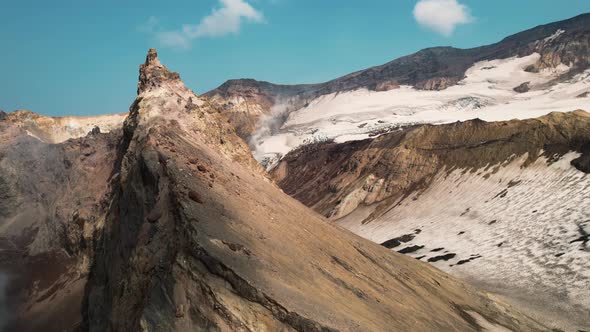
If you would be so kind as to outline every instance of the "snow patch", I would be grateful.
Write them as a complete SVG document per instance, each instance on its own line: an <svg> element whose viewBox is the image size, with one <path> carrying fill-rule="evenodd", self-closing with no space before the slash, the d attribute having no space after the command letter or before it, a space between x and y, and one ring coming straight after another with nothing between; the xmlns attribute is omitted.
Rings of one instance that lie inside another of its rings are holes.
<svg viewBox="0 0 590 332"><path fill-rule="evenodd" d="M502 295L534 313L560 321L579 318L590 312L590 244L583 241L585 235L590 229L590 195L590 175L580 172L570 164L580 153L570 152L557 161L548 164L547 158L542 157L528 167L522 167L527 155L502 166L495 174L492 166L473 171L457 169L448 174L443 169L426 191L415 193L375 220L362 225L362 218L345 217L339 221L340 225L367 239L380 243L408 234L414 234L412 240L392 249L398 251L406 247L424 246L408 255L429 262L444 271L469 281L484 289Z"/></svg>
<svg viewBox="0 0 590 332"><path fill-rule="evenodd" d="M555 33L548 37L544 39L544 42L551 42L558 38L560 36L564 33L566 32L566 31L562 29L558 29Z"/></svg>

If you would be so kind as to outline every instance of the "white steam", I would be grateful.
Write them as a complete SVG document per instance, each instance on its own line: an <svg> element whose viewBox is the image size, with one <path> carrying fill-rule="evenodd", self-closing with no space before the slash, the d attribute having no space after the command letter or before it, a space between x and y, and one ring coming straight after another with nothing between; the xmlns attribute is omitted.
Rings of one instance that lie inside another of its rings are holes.
<svg viewBox="0 0 590 332"><path fill-rule="evenodd" d="M249 142L254 157L267 169L272 169L278 162L282 158L283 154L275 151L281 151L283 146L289 143L282 141L269 141L268 139L276 136L280 132L283 125L287 120L291 112L297 109L298 97L276 101L269 114L263 114L259 119L257 125L256 130L252 135Z"/></svg>

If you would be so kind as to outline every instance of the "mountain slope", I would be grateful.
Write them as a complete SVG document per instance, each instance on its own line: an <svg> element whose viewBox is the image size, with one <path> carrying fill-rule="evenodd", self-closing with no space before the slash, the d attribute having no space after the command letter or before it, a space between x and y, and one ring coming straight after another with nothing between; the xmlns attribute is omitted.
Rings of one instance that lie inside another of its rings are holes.
<svg viewBox="0 0 590 332"><path fill-rule="evenodd" d="M258 160L271 163L295 147L311 142L329 139L344 141L366 137L416 123L443 123L489 116L488 120L504 120L535 117L554 111L569 110L588 107L588 70L590 63L590 13L566 20L541 26L510 36L495 44L469 49L446 47L429 48L382 65L359 71L322 84L286 86L251 80L231 80L204 95L219 104L234 122L241 137L248 140Z"/></svg>
<svg viewBox="0 0 590 332"><path fill-rule="evenodd" d="M374 139L343 143L322 143L303 147L288 154L273 171L273 176L284 191L347 228L390 249L430 263L445 271L469 281L489 291L500 294L553 327L569 330L587 329L588 297L590 252L587 246L588 218L588 199L585 193L590 186L590 113L578 111L569 113L552 113L537 119L489 123L479 120L436 126L424 125L386 134Z"/></svg>
<svg viewBox="0 0 590 332"><path fill-rule="evenodd" d="M229 80L218 88L206 93L207 97L219 96L224 98L241 97L247 100L263 95L268 103L274 97L286 98L300 95L311 97L366 88L371 90L382 91L388 86L392 88L402 85L414 86L421 89L442 89L455 84L463 78L467 69L481 61L510 58L516 56L521 57L537 52L543 56L528 70L533 71L556 67L562 63L572 67L574 74L587 69L590 64L588 35L589 31L590 12L566 20L539 26L510 36L495 44L467 49L461 49L450 47L436 47L425 49L411 55L405 56L382 65L355 72L322 84L294 85L279 85L253 80Z"/></svg>
<svg viewBox="0 0 590 332"><path fill-rule="evenodd" d="M516 330L543 330L543 327L468 285L420 262L388 251L326 222L316 214L282 193L266 176L220 113L185 87L177 76L161 65L152 49L141 68L139 93L124 127L124 139L119 152L120 170L103 232L97 243L96 259L87 289L87 325L92 330L235 330L246 331L425 330L480 330L482 325L503 326Z"/></svg>
<svg viewBox="0 0 590 332"><path fill-rule="evenodd" d="M583 14L571 19L540 26L508 37L495 44L469 49L460 49L449 47L441 47L429 48L408 56L400 58L383 65L356 72L326 83L321 94L327 94L365 88L373 90L390 82L399 85L407 85L414 86L420 89L433 90L443 89L455 84L463 78L467 69L477 62L496 59L503 59L515 56L525 56L537 52L543 56L529 70L538 70L546 68L553 68L562 63L569 65L577 72L585 69L589 66L588 46L588 34L590 30L590 14Z"/></svg>

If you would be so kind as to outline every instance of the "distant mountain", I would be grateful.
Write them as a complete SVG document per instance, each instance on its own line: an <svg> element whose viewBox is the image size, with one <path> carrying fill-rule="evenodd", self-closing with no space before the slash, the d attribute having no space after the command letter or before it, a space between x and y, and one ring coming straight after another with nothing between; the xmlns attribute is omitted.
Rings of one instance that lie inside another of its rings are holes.
<svg viewBox="0 0 590 332"><path fill-rule="evenodd" d="M78 138L83 137L94 130L97 132L108 132L120 128L127 114L116 114L96 116L89 116L85 117L81 116L51 117L42 115L30 111L20 110L16 110L18 111L7 113L0 111L0 121L4 121L4 125L9 125L16 130L22 131L33 137L47 143L60 143L72 138Z"/></svg>
<svg viewBox="0 0 590 332"><path fill-rule="evenodd" d="M541 58L529 70L534 71L555 67L562 63L566 64L571 67L569 74L578 73L590 66L590 42L587 38L590 34L590 14L584 14L574 18L541 26L510 36L495 44L469 49L461 49L449 47L437 47L425 49L411 55L397 59L383 65L356 72L326 83L319 88L319 93L324 94L353 90L363 88L380 91L398 85L410 85L419 89L432 90L444 89L455 84L464 78L466 70L477 62L486 60L503 59L515 56L522 57L536 52L541 54Z"/></svg>
<svg viewBox="0 0 590 332"><path fill-rule="evenodd" d="M269 99L291 97L300 95L308 98L338 92L349 91L364 88L378 91L389 90L401 85L408 85L427 90L441 90L453 85L464 78L466 70L479 61L509 58L515 56L521 57L537 52L542 56L529 70L534 71L555 67L563 63L571 67L567 74L572 75L590 67L590 12L570 19L540 26L510 36L495 44L469 49L461 49L450 47L436 47L425 49L413 54L392 61L385 64L358 71L325 83L304 85L279 85L251 79L230 80L214 90L207 92L205 96L212 97L217 96L225 98L242 97L248 99L261 95Z"/></svg>
<svg viewBox="0 0 590 332"><path fill-rule="evenodd" d="M279 128L286 123L289 115L307 107L327 95L335 95L361 89L378 92L395 90L403 86L410 86L419 91L439 91L462 83L469 69L481 62L536 55L522 70L532 76L546 76L542 83L535 86L529 86L527 80L516 83L510 89L523 85L517 92L527 92L532 89L547 88L561 82L566 81L590 68L590 14L584 14L570 19L537 27L511 36L495 44L469 49L460 49L449 47L428 48L385 64L356 72L325 83L306 85L279 85L252 80L231 80L204 95L221 106L236 125L238 133L242 138L251 141L254 135L260 141L260 120L263 115L278 118L274 126ZM255 149L261 144L256 142L250 142ZM386 122L380 129L393 123ZM269 151L260 151L262 156ZM310 140L309 136L300 140ZM276 127L272 133L279 132ZM552 72L551 76L543 75Z"/></svg>

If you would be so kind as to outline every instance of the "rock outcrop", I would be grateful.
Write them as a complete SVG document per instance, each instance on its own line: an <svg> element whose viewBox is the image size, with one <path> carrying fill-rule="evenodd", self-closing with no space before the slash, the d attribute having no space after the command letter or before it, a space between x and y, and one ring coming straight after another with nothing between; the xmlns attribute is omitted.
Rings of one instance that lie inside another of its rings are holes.
<svg viewBox="0 0 590 332"><path fill-rule="evenodd" d="M375 85L372 89L372 90L377 91L387 91L394 90L400 88L400 86L396 81L390 80L392 81L386 81L375 84Z"/></svg>
<svg viewBox="0 0 590 332"><path fill-rule="evenodd" d="M524 82L513 89L515 92L520 93L525 93L529 91L530 89L530 82Z"/></svg>
<svg viewBox="0 0 590 332"><path fill-rule="evenodd" d="M280 85L249 79L243 79L239 80L231 80L225 83L216 89L207 93L203 97L207 98L213 103L217 104L220 109L226 114L234 126L238 135L248 142L252 135L258 128L258 124L263 116L273 116L279 113L287 114L291 111L298 109L304 106L309 100L315 96L313 92L317 85Z"/></svg>
<svg viewBox="0 0 590 332"><path fill-rule="evenodd" d="M180 81L180 77L178 73L169 71L166 67L161 64L157 56L157 53L155 49L150 49L148 52L145 63L141 65L137 94L141 94L147 90L159 88L164 84L168 82L176 82Z"/></svg>
<svg viewBox="0 0 590 332"><path fill-rule="evenodd" d="M355 210L361 204L382 203L383 209L387 209L392 203L411 192L425 187L439 171L444 169L448 171L458 168L469 170L500 165L506 161L527 154L529 163L544 155L577 151L583 154L572 162L579 170L584 170L590 142L590 115L582 110L569 113L552 113L537 119L496 122L489 123L479 120L437 126L429 125L417 126L383 135L378 138L339 144L329 142L305 146L286 155L273 173L276 181L284 191L327 217L340 218Z"/></svg>

